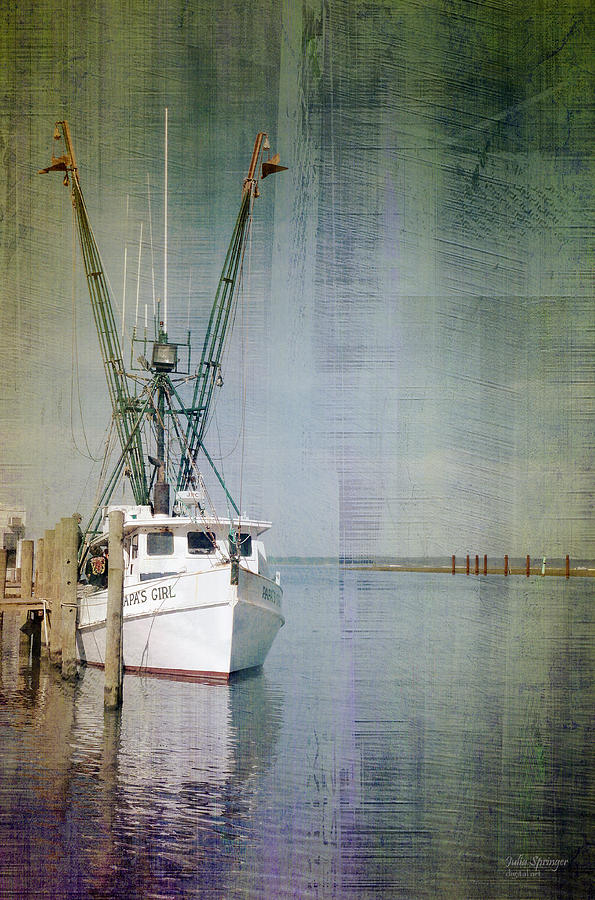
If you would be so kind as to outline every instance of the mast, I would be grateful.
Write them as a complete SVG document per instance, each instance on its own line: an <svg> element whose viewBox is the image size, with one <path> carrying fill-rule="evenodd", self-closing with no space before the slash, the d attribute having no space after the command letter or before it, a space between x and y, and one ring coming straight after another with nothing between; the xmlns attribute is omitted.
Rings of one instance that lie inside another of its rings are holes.
<svg viewBox="0 0 595 900"><path fill-rule="evenodd" d="M256 137L247 177L244 181L240 209L234 228L217 288L206 332L189 415L184 447L177 480L177 490L185 490L192 484L194 467L199 450L203 449L211 465L215 468L204 448L203 442L215 387L222 385L221 362L225 337L229 326L240 265L244 250L248 223L254 199L259 196L257 169L263 150L269 150L268 135L261 131ZM262 177L287 169L279 164L279 155L262 162ZM222 484L221 475L215 470L216 474Z"/></svg>
<svg viewBox="0 0 595 900"><path fill-rule="evenodd" d="M148 497L142 442L140 431L135 425L136 403L129 390L112 304L100 255L89 220L80 184L78 170L69 128L67 121L56 122L54 137L57 141L63 137L66 153L59 157L52 156L51 165L39 172L61 171L65 173L64 186L69 186L77 223L77 229L95 324L99 342L114 420L121 447L125 454L125 470L130 480L136 504L146 504Z"/></svg>
<svg viewBox="0 0 595 900"><path fill-rule="evenodd" d="M64 140L66 151L61 157L52 156L51 165L40 172L60 171L65 173L64 184L70 188L91 303L121 450L121 455L103 490L100 503L108 503L123 470L130 478L135 500L138 505L147 505L152 486L155 514L169 514L169 484L167 478L167 434L170 430L179 443L180 461L176 485L178 490L188 489L194 482L197 453L202 450L235 510L239 511L203 442L215 387L222 385L220 369L225 338L231 322L236 289L253 202L258 195L259 167L261 179L286 168L279 165L279 155L263 160L261 154L269 149L268 137L263 131L257 135L247 176L243 184L241 203L212 307L199 365L193 379L195 383L191 406L182 400L170 376L178 372L178 347L186 347L188 352L188 368L184 374L190 375L190 331L186 345L169 342L167 330L167 186L165 209L164 314L161 322L157 303L156 332L150 363L144 355L137 358L148 375L143 393L136 399L130 392L106 278L84 202L68 122L56 122L55 138ZM156 443L156 457L147 457L154 467L151 483L147 485L142 436L142 431L148 419L152 420ZM136 304L135 314L138 319L141 248L139 243ZM93 532L99 511L99 503L93 513L86 532ZM144 354L147 350L147 308L145 304L145 333L142 341ZM165 177L167 182L167 113L166 109L166 155ZM136 323L132 343L136 340Z"/></svg>

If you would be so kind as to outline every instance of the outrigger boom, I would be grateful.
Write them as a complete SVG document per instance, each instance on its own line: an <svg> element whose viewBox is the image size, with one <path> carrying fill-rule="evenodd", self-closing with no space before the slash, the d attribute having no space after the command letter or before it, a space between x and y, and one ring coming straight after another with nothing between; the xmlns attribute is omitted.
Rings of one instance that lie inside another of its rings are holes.
<svg viewBox="0 0 595 900"><path fill-rule="evenodd" d="M197 480L197 458L201 449L234 509L239 510L204 444L204 440L215 389L222 384L221 365L225 339L233 318L232 313L253 201L259 194L258 181L287 167L280 166L278 154L264 159L264 155L270 148L267 133L259 132L255 140L248 173L243 183L241 202L212 306L199 363L193 376L187 373L183 381L195 380L191 404L184 402L171 375L178 373L178 348L183 345L171 342L161 323L157 323L150 362L143 356L139 358L148 374L142 392L137 394L139 377L135 375L130 386L131 375L126 372L106 276L85 205L69 124L64 120L55 123L54 139L64 141L64 154L52 156L50 165L39 173L64 172L64 185L70 189L93 314L121 453L86 529L87 543L97 532L101 507L108 503L122 472L130 479L135 504L148 505L152 491L155 510L169 511L169 482L174 480L176 492L191 489ZM178 473L172 472L172 456L165 444L165 416L170 417L178 447ZM148 415L152 418L156 441L156 457L149 458L143 442L143 429ZM154 466L152 476L148 480L145 459ZM190 341L188 337L188 355L190 363Z"/></svg>

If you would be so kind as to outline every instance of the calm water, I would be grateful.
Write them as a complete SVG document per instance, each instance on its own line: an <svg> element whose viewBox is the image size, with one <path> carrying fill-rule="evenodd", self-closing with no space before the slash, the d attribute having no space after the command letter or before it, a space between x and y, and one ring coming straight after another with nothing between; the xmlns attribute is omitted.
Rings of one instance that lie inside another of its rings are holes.
<svg viewBox="0 0 595 900"><path fill-rule="evenodd" d="M282 570L287 621L261 673L224 685L199 685L126 677L123 711L103 717L103 673L89 668L75 687L63 684L45 662L32 667L21 651L15 619L4 615L1 676L0 897L191 898L541 898L590 897L591 860L587 839L587 798L590 793L589 748L592 741L590 643L593 587L589 579L518 578L377 573L289 566ZM537 868L534 858L561 863Z"/></svg>

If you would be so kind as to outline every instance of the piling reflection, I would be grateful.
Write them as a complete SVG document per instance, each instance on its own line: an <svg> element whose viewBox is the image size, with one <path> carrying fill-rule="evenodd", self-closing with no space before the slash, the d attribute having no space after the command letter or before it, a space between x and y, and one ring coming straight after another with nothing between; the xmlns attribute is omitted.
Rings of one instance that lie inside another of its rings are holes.
<svg viewBox="0 0 595 900"><path fill-rule="evenodd" d="M166 896L201 896L200 884L220 885L222 897L226 896L226 881L241 864L257 779L271 765L282 717L283 696L270 688L262 671L227 685L193 684L125 677L123 710L103 714L103 672L84 669L77 685L68 685L45 659L33 661L22 651L16 627L7 634L5 621L0 689L3 707L2 736L6 766L0 796L3 814L10 823L11 838L3 842L0 892L13 890L20 895L121 897L152 896L157 882L167 885ZM25 853L27 865L11 867L10 863Z"/></svg>
<svg viewBox="0 0 595 900"><path fill-rule="evenodd" d="M125 677L122 712L103 716L103 672L89 668L75 686L67 686L43 658L37 668L19 653L18 632L5 617L0 674L0 732L4 778L0 783L0 810L6 830L0 845L0 894L17 896L249 898L280 897L460 898L517 897L553 900L589 895L588 799L590 794L592 592L586 579L452 578L442 575L340 572L336 567L293 567L283 575L288 625L271 651L269 672L222 686ZM568 861L537 873L530 864L533 857Z"/></svg>

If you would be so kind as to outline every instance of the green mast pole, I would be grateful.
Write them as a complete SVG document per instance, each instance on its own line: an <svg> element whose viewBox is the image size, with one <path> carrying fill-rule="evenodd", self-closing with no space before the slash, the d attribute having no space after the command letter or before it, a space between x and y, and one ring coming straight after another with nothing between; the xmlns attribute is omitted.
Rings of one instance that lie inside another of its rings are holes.
<svg viewBox="0 0 595 900"><path fill-rule="evenodd" d="M121 446L126 449L126 461L135 501L139 504L147 503L147 484L141 435L139 431L133 429L135 403L130 394L111 300L99 252L89 220L79 180L77 166L67 120L56 123L55 139L63 137L67 154L57 158L52 155L52 165L40 172L61 171L66 173L64 183L70 186L72 201L76 216L79 240L91 302L115 424Z"/></svg>

